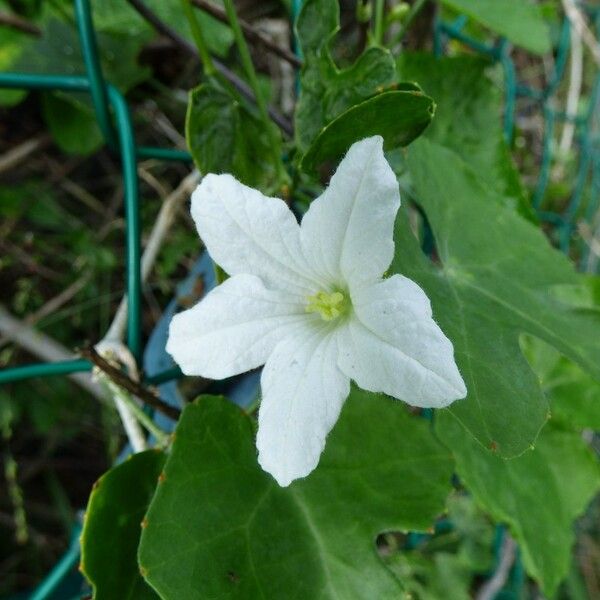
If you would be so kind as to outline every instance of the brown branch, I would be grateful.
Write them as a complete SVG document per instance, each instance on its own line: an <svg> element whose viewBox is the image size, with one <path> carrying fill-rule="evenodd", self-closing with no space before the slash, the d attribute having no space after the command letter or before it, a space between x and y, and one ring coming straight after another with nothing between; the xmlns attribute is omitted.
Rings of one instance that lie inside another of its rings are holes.
<svg viewBox="0 0 600 600"><path fill-rule="evenodd" d="M37 37L41 36L41 31L37 26L23 18L15 14L2 12L0 15L0 26L5 26L18 31L31 35L37 36Z"/></svg>
<svg viewBox="0 0 600 600"><path fill-rule="evenodd" d="M146 6L142 0L126 0L136 11L152 25L157 32L172 40L175 44L196 60L200 60L198 56L196 47L159 18L153 11ZM225 66L222 62L217 59L213 59L214 65L219 72L229 83L235 87L240 94L255 104L256 100L254 93L248 84L242 79ZM269 106L268 111L270 117L280 128L286 134L291 137L293 134L293 128L290 121L275 109Z"/></svg>
<svg viewBox="0 0 600 600"><path fill-rule="evenodd" d="M109 377L112 381L138 398L143 402L162 413L173 420L177 420L181 414L180 410L170 405L151 390L145 387L132 379L117 367L101 356L98 353L92 346L91 348L80 349L79 353L82 357L87 359Z"/></svg>
<svg viewBox="0 0 600 600"><path fill-rule="evenodd" d="M50 144L51 138L49 134L44 132L10 149L5 153L0 156L0 173L15 169L19 164L27 159L36 152L43 149Z"/></svg>
<svg viewBox="0 0 600 600"><path fill-rule="evenodd" d="M247 39L253 42L259 43L272 52L295 67L300 68L303 64L301 60L288 49L279 45L267 37L259 30L244 20L240 19L239 23ZM228 24L229 22L225 10L219 7L206 0L192 0L192 3L221 22Z"/></svg>

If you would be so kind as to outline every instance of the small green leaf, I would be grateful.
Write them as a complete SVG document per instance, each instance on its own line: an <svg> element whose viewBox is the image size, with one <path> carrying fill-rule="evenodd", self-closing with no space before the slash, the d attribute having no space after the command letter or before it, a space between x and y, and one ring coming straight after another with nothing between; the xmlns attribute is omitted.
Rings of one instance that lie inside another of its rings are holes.
<svg viewBox="0 0 600 600"><path fill-rule="evenodd" d="M303 53L306 57L319 54L324 48L328 46L333 36L339 29L339 4L337 0L308 0L302 3L302 8L295 25L296 31Z"/></svg>
<svg viewBox="0 0 600 600"><path fill-rule="evenodd" d="M305 153L324 126L346 110L390 86L395 80L395 64L390 52L382 48L372 47L363 52L351 66L341 70L337 67L331 54L330 47L339 29L339 5L337 0L306 0L298 17L296 27L298 38L304 57L304 65L300 75L301 91L296 108L295 117L295 130L297 144L300 152Z"/></svg>
<svg viewBox="0 0 600 600"><path fill-rule="evenodd" d="M318 468L310 476L283 489L257 465L253 422L250 418L223 398L204 396L184 410L164 472L164 478L148 511L148 526L142 534L139 557L147 579L164 599L247 598L396 599L402 588L376 555L375 538L382 530L426 529L443 507L453 467L447 453L432 435L427 421L411 415L399 401L354 389L329 439Z"/></svg>
<svg viewBox="0 0 600 600"><path fill-rule="evenodd" d="M442 0L443 4L463 13L491 29L493 31L507 38L516 45L537 54L544 54L551 51L550 29L544 20L540 7L529 0Z"/></svg>
<svg viewBox="0 0 600 600"><path fill-rule="evenodd" d="M156 487L157 481L165 460L165 454L154 450L136 454L101 477L95 485L87 506L81 545L82 549L81 569L94 588L94 600L155 600L159 597L145 582L140 573L137 561L137 551L143 518Z"/></svg>
<svg viewBox="0 0 600 600"><path fill-rule="evenodd" d="M595 457L577 432L563 430L547 425L541 433L534 449L517 458L507 461L486 451L465 434L459 423L446 412L437 414L436 430L441 438L452 450L457 462L458 475L479 504L499 522L507 523L520 546L525 567L530 575L537 580L548 597L552 597L561 580L568 574L574 537L572 526L574 519L584 511L587 505L600 488L600 469Z"/></svg>
<svg viewBox="0 0 600 600"><path fill-rule="evenodd" d="M245 184L263 189L268 188L275 178L275 174L272 162L274 155L260 121L249 111L241 101L215 83L210 82L202 84L190 92L186 121L186 137L188 146L196 164L201 173L231 173Z"/></svg>
<svg viewBox="0 0 600 600"><path fill-rule="evenodd" d="M418 137L431 121L435 108L433 100L419 91L388 91L355 105L325 126L302 159L301 168L305 171L311 171L326 161L338 161L355 141L374 135L381 135L384 139L384 148L388 150L401 146L405 146Z"/></svg>
<svg viewBox="0 0 600 600"><path fill-rule="evenodd" d="M566 257L551 247L541 231L499 202L495 194L479 181L472 169L454 153L424 139L412 145L408 155L408 165L419 203L423 207L433 231L440 264L438 269L422 255L404 215L399 219L396 237L397 252L391 269L414 279L424 288L431 300L435 319L454 344L456 360L468 390L468 398L455 402L448 410L487 448L496 450L506 457L516 457L530 447L546 419L549 409L538 380L520 350L519 337L524 333L539 337L576 362L593 376L600 378L600 318L596 312L577 308L554 297L550 290L557 285L577 285L581 280Z"/></svg>

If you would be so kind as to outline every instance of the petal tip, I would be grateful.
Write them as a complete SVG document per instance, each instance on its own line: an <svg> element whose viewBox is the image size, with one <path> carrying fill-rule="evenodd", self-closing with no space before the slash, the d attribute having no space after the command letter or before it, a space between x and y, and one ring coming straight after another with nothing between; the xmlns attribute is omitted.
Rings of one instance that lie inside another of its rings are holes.
<svg viewBox="0 0 600 600"><path fill-rule="evenodd" d="M258 462L262 469L262 470L271 475L278 485L283 488L287 487L294 481L303 475L291 475L286 469L282 468L282 464L274 464L265 457L264 453L259 450L258 458Z"/></svg>

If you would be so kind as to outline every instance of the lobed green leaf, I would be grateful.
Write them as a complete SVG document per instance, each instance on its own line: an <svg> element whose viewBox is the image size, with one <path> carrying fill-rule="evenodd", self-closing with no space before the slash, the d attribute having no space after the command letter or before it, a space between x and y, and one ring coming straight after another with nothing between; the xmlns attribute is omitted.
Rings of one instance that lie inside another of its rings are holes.
<svg viewBox="0 0 600 600"><path fill-rule="evenodd" d="M600 468L596 459L578 432L562 430L551 425L545 427L533 449L514 459L507 461L484 450L471 438L464 435L464 429L447 413L442 413L436 421L436 430L442 440L451 448L457 462L457 472L478 503L498 521L509 524L512 533L519 544L525 566L529 574L539 582L546 596L552 597L561 581L568 573L574 536L572 521L583 512L587 505L600 488Z"/></svg>
<svg viewBox="0 0 600 600"><path fill-rule="evenodd" d="M582 281L566 257L551 247L541 231L498 201L496 195L482 184L470 167L453 152L426 140L421 140L412 146L408 158L408 165L418 200L426 214L434 234L440 264L437 268L422 255L403 215L399 218L396 239L397 254L391 269L413 278L424 288L432 302L434 317L454 345L456 360L468 389L468 398L455 402L448 410L482 445L507 457L518 456L530 447L546 420L549 409L538 380L520 350L519 337L524 333L539 337L576 362L593 376L600 379L600 313L581 310L555 296L552 291L556 286L577 285Z"/></svg>
<svg viewBox="0 0 600 600"><path fill-rule="evenodd" d="M206 396L184 410L164 472L165 476L151 504L138 555L147 579L164 599L227 598L397 598L402 587L377 557L374 538L383 530L426 529L441 510L450 486L452 467L447 451L435 440L426 421L410 415L401 403L354 388L330 437L318 468L308 477L282 489L257 464L252 420L242 411L222 398Z"/></svg>
<svg viewBox="0 0 600 600"><path fill-rule="evenodd" d="M245 105L241 100L215 82L209 81L191 90L186 118L186 140L194 161L201 173L230 173L247 185L263 189L267 189L274 179L274 170L272 164L273 153L261 122Z"/></svg>

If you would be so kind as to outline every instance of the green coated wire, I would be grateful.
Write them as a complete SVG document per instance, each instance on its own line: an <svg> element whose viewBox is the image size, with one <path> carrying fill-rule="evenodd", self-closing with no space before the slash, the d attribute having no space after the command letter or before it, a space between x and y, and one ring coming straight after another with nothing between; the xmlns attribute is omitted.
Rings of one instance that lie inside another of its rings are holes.
<svg viewBox="0 0 600 600"><path fill-rule="evenodd" d="M90 91L98 123L106 141L113 149L117 149L117 142L109 108L108 94L101 68L90 8L89 0L75 0L75 11L81 49L90 86Z"/></svg>
<svg viewBox="0 0 600 600"><path fill-rule="evenodd" d="M499 54L499 58L504 74L505 95L504 118L504 136L509 146L512 142L514 129L514 121L516 98L516 77L514 64L509 53L509 46L506 39L502 39L498 47Z"/></svg>
<svg viewBox="0 0 600 600"><path fill-rule="evenodd" d="M543 110L544 112L544 129L543 144L540 171L534 192L532 202L534 209L539 210L541 206L548 183L550 175L550 171L552 151L552 143L554 128L555 114L546 103Z"/></svg>
<svg viewBox="0 0 600 600"><path fill-rule="evenodd" d="M126 219L127 267L126 271L128 307L127 332L127 344L134 357L139 361L141 356L141 242L136 151L134 136L128 107L124 98L116 88L109 84L107 87L110 103L114 109L120 147L124 182L125 210Z"/></svg>
<svg viewBox="0 0 600 600"><path fill-rule="evenodd" d="M86 77L78 76L15 73L5 72L0 74L0 88L15 89L40 90L75 91L90 91L90 86Z"/></svg>
<svg viewBox="0 0 600 600"><path fill-rule="evenodd" d="M193 159L190 153L186 151L174 149L166 148L139 146L137 149L137 154L138 158L152 158L166 161L183 162L192 163Z"/></svg>
<svg viewBox="0 0 600 600"><path fill-rule="evenodd" d="M79 372L90 371L92 366L87 360L79 359L50 363L40 363L10 368L0 369L0 384L10 383L35 377L39 377L59 375L66 375Z"/></svg>
<svg viewBox="0 0 600 600"><path fill-rule="evenodd" d="M583 127L583 134L581 144L580 161L575 188L570 202L565 212L565 217L567 221L572 222L575 218L581 204L582 197L584 192L590 164L593 164L592 157L592 144L589 133L591 130L594 114L600 95L600 76L597 76L590 99L587 113Z"/></svg>
<svg viewBox="0 0 600 600"><path fill-rule="evenodd" d="M472 38L462 32L462 28L467 20L463 18L459 18L452 24L448 24L440 20L438 26L440 32L459 41L474 50L480 53L491 57L495 59L499 59L499 53L497 47L488 45Z"/></svg>
<svg viewBox="0 0 600 600"><path fill-rule="evenodd" d="M109 104L113 108L117 125L118 138L124 183L125 210L127 222L126 238L127 254L127 294L129 305L127 328L127 340L130 351L139 360L141 352L141 327L140 323L141 301L141 253L136 149L128 107L124 98L113 85L106 85ZM53 75L30 75L24 76L18 73L2 73L0 77L0 86L33 89L52 89L86 91L91 91L91 84L85 78Z"/></svg>
<svg viewBox="0 0 600 600"><path fill-rule="evenodd" d="M553 74L545 89L544 93L546 98L554 94L556 91L563 77L567 62L570 46L570 23L569 19L565 18L562 25L557 50Z"/></svg>
<svg viewBox="0 0 600 600"><path fill-rule="evenodd" d="M0 88L16 89L39 90L43 91L90 92L90 85L86 76L36 74L4 72L0 74ZM144 146L137 146L136 151L137 156L144 159L151 158L168 161L185 162L193 162L193 158L189 152L175 149Z"/></svg>
<svg viewBox="0 0 600 600"><path fill-rule="evenodd" d="M593 158L592 172L591 193L590 201L586 209L585 220L588 223L593 224L594 217L600 205L600 154L596 152ZM582 270L587 271L589 268L589 262L591 249L590 245L582 241L583 248L582 249L580 263Z"/></svg>
<svg viewBox="0 0 600 600"><path fill-rule="evenodd" d="M126 221L127 266L126 272L128 305L127 340L129 349L138 361L141 356L141 327L140 323L141 303L141 243L136 155L136 148L132 125L127 104L124 98L115 87L105 82L102 72L90 8L89 0L75 0L75 9L82 53L90 86L90 91L99 125L109 146L115 147L115 136L110 114L110 106L114 109L117 126L117 135L123 173Z"/></svg>
<svg viewBox="0 0 600 600"><path fill-rule="evenodd" d="M74 525L68 550L63 555L59 561L45 578L34 591L29 598L29 600L45 600L53 594L68 574L78 563L80 554L80 544L79 540L82 529L80 524Z"/></svg>
<svg viewBox="0 0 600 600"><path fill-rule="evenodd" d="M586 209L585 220L586 222L591 223L600 205L600 155L596 152L593 159L592 173L591 196L590 201Z"/></svg>

